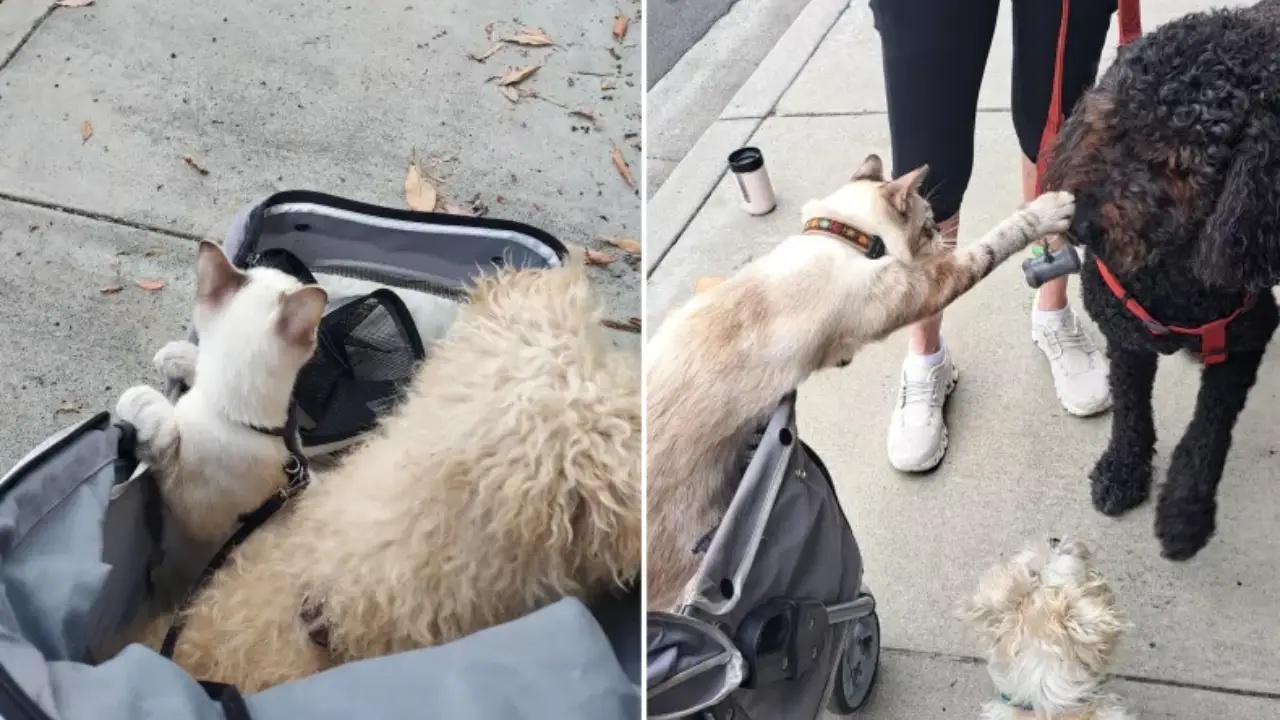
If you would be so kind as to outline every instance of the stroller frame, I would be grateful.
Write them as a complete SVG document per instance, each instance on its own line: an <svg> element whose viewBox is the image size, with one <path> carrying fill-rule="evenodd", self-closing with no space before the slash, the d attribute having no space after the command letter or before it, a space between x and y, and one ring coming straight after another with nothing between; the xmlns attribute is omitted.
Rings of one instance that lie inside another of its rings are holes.
<svg viewBox="0 0 1280 720"><path fill-rule="evenodd" d="M866 702L876 679L881 646L876 599L862 582L862 559L851 528L840 505L830 473L814 451L797 438L794 392L784 398L766 423L722 521L714 530L699 568L690 582L687 603L676 613L650 611L647 656L649 717L665 719L764 720L820 716L824 709L843 716L852 715Z"/></svg>

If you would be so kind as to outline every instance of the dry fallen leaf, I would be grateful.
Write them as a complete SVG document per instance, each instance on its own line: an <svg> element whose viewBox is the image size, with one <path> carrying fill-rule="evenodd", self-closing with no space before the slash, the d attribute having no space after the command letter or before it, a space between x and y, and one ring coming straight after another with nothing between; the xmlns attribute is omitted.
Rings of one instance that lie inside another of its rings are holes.
<svg viewBox="0 0 1280 720"><path fill-rule="evenodd" d="M622 42L625 38L627 33L630 18L626 15L619 14L615 17L613 25L613 35L618 42Z"/></svg>
<svg viewBox="0 0 1280 720"><path fill-rule="evenodd" d="M208 170L202 166L192 157L188 155L184 155L181 159L190 167L202 175L206 176L210 174Z"/></svg>
<svg viewBox="0 0 1280 720"><path fill-rule="evenodd" d="M482 62L486 60L504 47L503 43L496 43L489 48L488 50L481 54L469 53L469 57L479 62Z"/></svg>
<svg viewBox="0 0 1280 720"><path fill-rule="evenodd" d="M487 38L492 39L494 27L494 23L489 23L484 26L484 31Z"/></svg>
<svg viewBox="0 0 1280 720"><path fill-rule="evenodd" d="M586 110L571 110L568 114L584 118L590 121L594 124L596 120L595 114L590 111Z"/></svg>
<svg viewBox="0 0 1280 720"><path fill-rule="evenodd" d="M81 129L82 144L88 141L94 135L94 129L92 124L89 120L85 120L82 124Z"/></svg>
<svg viewBox="0 0 1280 720"><path fill-rule="evenodd" d="M504 42L528 46L552 46L556 44L545 32L540 29L532 29L526 28L521 30L511 37L504 38Z"/></svg>
<svg viewBox="0 0 1280 720"><path fill-rule="evenodd" d="M75 414L82 412L83 408L78 403L72 402L66 402L54 411L55 416L66 413Z"/></svg>
<svg viewBox="0 0 1280 720"><path fill-rule="evenodd" d="M589 249L584 249L584 258L587 264L591 265L604 266L608 265L613 262L612 256L602 252Z"/></svg>
<svg viewBox="0 0 1280 720"><path fill-rule="evenodd" d="M120 292L123 288L119 285L108 285L101 288L100 293L103 294L114 294Z"/></svg>
<svg viewBox="0 0 1280 720"><path fill-rule="evenodd" d="M509 86L501 86L497 89L511 102L514 103L518 102L520 96L517 89Z"/></svg>
<svg viewBox="0 0 1280 720"><path fill-rule="evenodd" d="M635 185L631 171L620 149L615 145L611 152L611 158L619 174L629 186L634 187Z"/></svg>
<svg viewBox="0 0 1280 720"><path fill-rule="evenodd" d="M635 239L623 237L602 237L601 239L613 246L628 253L640 255L642 251L642 245Z"/></svg>
<svg viewBox="0 0 1280 720"><path fill-rule="evenodd" d="M58 0L55 5L63 7L74 8L85 7L93 4L95 0Z"/></svg>
<svg viewBox="0 0 1280 720"><path fill-rule="evenodd" d="M641 328L641 322L639 318L633 317L625 321L621 321L609 319L604 319L600 321L602 325L608 328L620 331L636 333L640 332Z"/></svg>
<svg viewBox="0 0 1280 720"><path fill-rule="evenodd" d="M696 282L694 294L701 294L717 286L724 282L725 278L721 277L712 276L699 278Z"/></svg>
<svg viewBox="0 0 1280 720"><path fill-rule="evenodd" d="M529 65L510 70L507 74L500 79L499 85L504 86L519 84L528 78L540 68L540 65Z"/></svg>
<svg viewBox="0 0 1280 720"><path fill-rule="evenodd" d="M161 280L136 280L135 282L137 286L144 290L152 292L158 291L164 288L167 283Z"/></svg>
<svg viewBox="0 0 1280 720"><path fill-rule="evenodd" d="M438 192L435 186L421 169L416 160L416 151L411 156L404 184L405 202L411 209L424 212L433 212L436 208L438 197Z"/></svg>

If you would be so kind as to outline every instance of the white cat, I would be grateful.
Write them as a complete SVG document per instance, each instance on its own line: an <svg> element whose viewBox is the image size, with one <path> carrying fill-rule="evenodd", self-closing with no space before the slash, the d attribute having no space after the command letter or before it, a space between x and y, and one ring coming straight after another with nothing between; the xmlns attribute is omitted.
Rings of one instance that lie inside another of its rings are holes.
<svg viewBox="0 0 1280 720"><path fill-rule="evenodd" d="M267 267L238 271L216 244L201 241L197 261L197 302L193 317L201 348L182 341L167 344L153 359L161 374L182 380L191 388L174 404L152 386L133 386L122 395L116 407L116 417L132 424L137 431L139 457L151 465L168 510L192 540L218 542L232 530L241 514L252 511L289 481L284 467L291 456L282 437L298 372L315 352L317 329L328 301L325 289L312 285L305 286L287 274Z"/></svg>

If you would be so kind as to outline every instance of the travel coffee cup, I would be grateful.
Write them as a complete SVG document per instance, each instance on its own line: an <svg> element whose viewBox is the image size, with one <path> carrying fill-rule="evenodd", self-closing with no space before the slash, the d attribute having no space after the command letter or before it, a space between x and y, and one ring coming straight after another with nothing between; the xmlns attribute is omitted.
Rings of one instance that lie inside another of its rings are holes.
<svg viewBox="0 0 1280 720"><path fill-rule="evenodd" d="M765 215L776 208L776 200L767 170L764 165L763 155L759 149L754 147L744 147L732 152L728 157L729 166L739 186L745 211L753 215Z"/></svg>

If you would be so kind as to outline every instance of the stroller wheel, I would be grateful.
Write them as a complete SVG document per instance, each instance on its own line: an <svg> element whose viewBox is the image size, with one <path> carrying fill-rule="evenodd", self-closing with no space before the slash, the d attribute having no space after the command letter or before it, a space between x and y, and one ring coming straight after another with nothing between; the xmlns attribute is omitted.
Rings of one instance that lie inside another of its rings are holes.
<svg viewBox="0 0 1280 720"><path fill-rule="evenodd" d="M870 615L848 623L846 642L843 655L839 661L833 690L828 702L828 710L839 716L849 716L859 710L866 702L877 680L880 655L880 625L877 614L873 611Z"/></svg>

